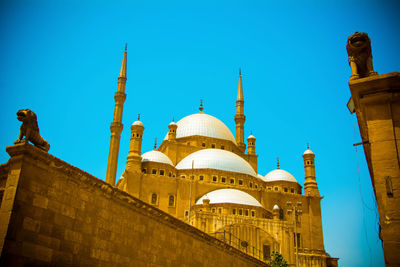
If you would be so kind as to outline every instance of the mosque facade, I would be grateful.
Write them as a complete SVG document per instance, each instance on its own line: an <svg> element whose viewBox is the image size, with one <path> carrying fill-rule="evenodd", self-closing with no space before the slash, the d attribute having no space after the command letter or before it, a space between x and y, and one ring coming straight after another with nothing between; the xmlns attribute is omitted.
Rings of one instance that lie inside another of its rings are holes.
<svg viewBox="0 0 400 267"><path fill-rule="evenodd" d="M139 119L131 125L130 145L125 170L116 184L118 188L197 228L258 259L268 262L273 251L279 252L293 266L337 266L338 259L330 256L324 249L321 213L321 196L318 189L315 171L315 154L307 147L303 154L305 177L304 189L290 173L280 168L278 160L276 169L264 176L258 173L258 155L256 151L256 137L250 134L245 141L244 131L245 123L242 77L239 72L235 119L236 127L235 137L224 123L217 118L205 113L201 104L198 113L187 116L176 122L172 121L166 128L167 133L158 148L156 144L153 150L145 152L141 149L145 126ZM127 55L125 51L118 81L118 89L115 95L115 106L114 119L111 125L111 136L109 160L106 181L114 185L118 157L119 141L122 128L122 111L125 98L126 67Z"/></svg>

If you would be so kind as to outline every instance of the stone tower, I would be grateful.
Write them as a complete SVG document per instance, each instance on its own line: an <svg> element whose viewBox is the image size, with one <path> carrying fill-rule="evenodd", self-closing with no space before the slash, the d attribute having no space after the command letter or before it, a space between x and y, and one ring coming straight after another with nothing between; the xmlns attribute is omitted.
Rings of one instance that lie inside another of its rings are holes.
<svg viewBox="0 0 400 267"><path fill-rule="evenodd" d="M133 123L131 127L130 149L127 158L127 165L126 169L130 171L134 170L135 171L140 172L141 168L141 161L142 159L141 154L141 150L144 127L143 124L140 120L140 116L139 114L138 119L138 120Z"/></svg>
<svg viewBox="0 0 400 267"><path fill-rule="evenodd" d="M245 118L244 111L244 104L243 93L242 80L241 71L239 68L239 77L238 88L236 104L236 114L234 118L236 125L236 141L238 146L242 152L243 153L245 152L246 146L244 142L244 125L246 117Z"/></svg>
<svg viewBox="0 0 400 267"><path fill-rule="evenodd" d="M113 121L110 126L111 134L109 153L108 160L106 176L106 182L114 186L115 185L117 168L118 161L118 157L121 133L123 129L122 119L123 111L123 105L126 99L125 88L127 77L126 78L127 62L127 47L126 45L121 66L120 73L118 79L118 84L117 91L114 96L115 102Z"/></svg>
<svg viewBox="0 0 400 267"><path fill-rule="evenodd" d="M315 160L314 162L315 154L309 149L309 145L307 143L307 150L303 153L304 167L305 173L304 192L306 196L319 196L319 192L316 180L315 171Z"/></svg>

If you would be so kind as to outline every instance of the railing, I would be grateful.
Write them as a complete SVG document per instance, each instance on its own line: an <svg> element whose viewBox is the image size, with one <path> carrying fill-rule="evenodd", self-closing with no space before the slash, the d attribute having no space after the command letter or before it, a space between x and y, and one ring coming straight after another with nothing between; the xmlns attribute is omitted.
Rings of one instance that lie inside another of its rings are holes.
<svg viewBox="0 0 400 267"><path fill-rule="evenodd" d="M268 256L264 255L263 251L262 251L257 248L253 246L250 246L248 242L245 240L241 239L230 232L224 230L223 232L215 232L210 235L212 235L216 238L230 245L231 246L236 248L247 254L252 256L257 259L264 262L268 262L269 260L269 254Z"/></svg>

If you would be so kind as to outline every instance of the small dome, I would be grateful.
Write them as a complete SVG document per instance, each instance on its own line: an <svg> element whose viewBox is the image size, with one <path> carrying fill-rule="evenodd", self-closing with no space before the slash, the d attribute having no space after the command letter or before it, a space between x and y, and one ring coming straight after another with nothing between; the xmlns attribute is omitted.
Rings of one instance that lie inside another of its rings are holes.
<svg viewBox="0 0 400 267"><path fill-rule="evenodd" d="M297 180L288 172L284 170L280 169L275 169L267 174L264 178L264 181L268 182L277 181L284 181L293 182L297 183Z"/></svg>
<svg viewBox="0 0 400 267"><path fill-rule="evenodd" d="M190 136L203 136L231 141L236 145L236 141L233 135L227 126L222 122L218 119L210 115L203 113L196 113L183 118L176 123L178 126L176 133L176 137L177 139ZM168 133L164 139L164 140L168 140Z"/></svg>
<svg viewBox="0 0 400 267"><path fill-rule="evenodd" d="M176 124L173 120L169 125L170 126L177 126L177 122Z"/></svg>
<svg viewBox="0 0 400 267"><path fill-rule="evenodd" d="M280 209L278 205L276 203L273 207L273 210L279 210Z"/></svg>
<svg viewBox="0 0 400 267"><path fill-rule="evenodd" d="M132 125L133 126L142 126L143 128L143 123L140 121L139 120L135 121Z"/></svg>
<svg viewBox="0 0 400 267"><path fill-rule="evenodd" d="M235 204L248 205L252 206L263 207L262 206L259 201L258 201L252 196L247 193L244 192L236 189L219 189L214 191L213 191L206 194L200 198L196 201L196 205L200 205L203 204L203 200L204 198L208 198L210 200L210 204L231 203Z"/></svg>
<svg viewBox="0 0 400 267"><path fill-rule="evenodd" d="M310 154L315 154L309 149L307 149L303 154L303 155Z"/></svg>
<svg viewBox="0 0 400 267"><path fill-rule="evenodd" d="M252 139L257 139L251 134L252 135L248 136L247 140Z"/></svg>
<svg viewBox="0 0 400 267"><path fill-rule="evenodd" d="M194 163L194 169L212 169L221 170L239 173L250 175L254 177L258 177L254 170L249 163L239 156L231 152L226 150L216 149L202 149L191 154L186 157L179 162L176 166L177 169L192 169L192 160Z"/></svg>
<svg viewBox="0 0 400 267"><path fill-rule="evenodd" d="M163 153L156 150L155 150L144 153L142 156L142 162L156 162L166 164L170 164L168 165L174 166L171 160L164 154Z"/></svg>

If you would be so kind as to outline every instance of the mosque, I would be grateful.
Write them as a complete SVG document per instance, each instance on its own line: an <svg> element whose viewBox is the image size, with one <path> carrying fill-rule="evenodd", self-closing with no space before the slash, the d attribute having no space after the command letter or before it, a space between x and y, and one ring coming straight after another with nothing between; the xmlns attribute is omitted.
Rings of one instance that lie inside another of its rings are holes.
<svg viewBox="0 0 400 267"><path fill-rule="evenodd" d="M276 169L263 176L258 173L258 156L256 152L256 138L252 135L247 137L247 151L244 134L245 118L244 111L244 98L241 73L239 73L235 119L236 127L235 137L224 123L217 118L205 113L201 104L198 113L187 116L166 126L166 136L158 148L156 144L153 150L143 153L141 147L145 126L139 119L132 124L131 129L129 153L127 157L126 168L117 183L116 187L209 234L246 253L263 261L268 261L272 252L277 250L293 266L337 266L338 259L330 256L324 249L320 202L322 198L318 189L315 171L315 154L307 147L303 154L305 177L304 190L293 175L280 168L278 160ZM110 184L115 185L120 135L122 128L122 116L125 93L127 53L125 49L115 97L115 105L114 118L111 124L111 138L106 180Z"/></svg>

